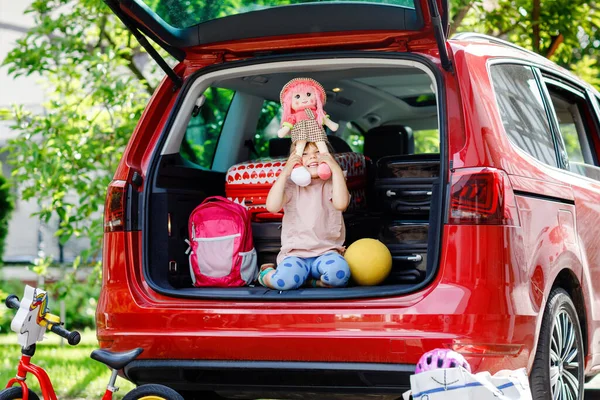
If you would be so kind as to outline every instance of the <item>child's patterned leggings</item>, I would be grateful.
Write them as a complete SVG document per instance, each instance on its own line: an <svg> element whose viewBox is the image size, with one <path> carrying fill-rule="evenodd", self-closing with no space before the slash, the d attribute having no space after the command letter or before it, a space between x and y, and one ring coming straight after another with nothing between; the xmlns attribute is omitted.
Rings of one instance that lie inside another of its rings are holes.
<svg viewBox="0 0 600 400"><path fill-rule="evenodd" d="M303 258L292 256L287 257L277 266L276 271L270 278L271 284L280 290L286 290L299 288L309 277L318 280L322 277L322 282L333 287L345 287L350 277L350 272L348 264L343 256L335 252L330 252L317 257Z"/></svg>

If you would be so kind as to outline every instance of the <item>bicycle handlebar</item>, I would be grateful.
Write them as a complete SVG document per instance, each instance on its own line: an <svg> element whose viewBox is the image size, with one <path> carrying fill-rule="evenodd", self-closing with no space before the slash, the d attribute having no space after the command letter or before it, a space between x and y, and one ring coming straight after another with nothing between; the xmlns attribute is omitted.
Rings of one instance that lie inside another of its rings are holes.
<svg viewBox="0 0 600 400"><path fill-rule="evenodd" d="M5 304L8 308L18 310L20 306L20 302L18 296L12 294L8 296L5 301Z"/></svg>
<svg viewBox="0 0 600 400"><path fill-rule="evenodd" d="M80 333L76 331L69 331L61 326L57 324L58 325L52 325L50 330L56 334L66 339L69 344L73 346L78 345L81 339Z"/></svg>
<svg viewBox="0 0 600 400"><path fill-rule="evenodd" d="M68 343L73 346L79 344L81 337L80 333L76 331L70 331L62 327L61 325L48 322L51 331L56 334L67 340ZM5 303L6 306L11 309L18 310L20 306L20 302L18 296L11 294L6 298Z"/></svg>

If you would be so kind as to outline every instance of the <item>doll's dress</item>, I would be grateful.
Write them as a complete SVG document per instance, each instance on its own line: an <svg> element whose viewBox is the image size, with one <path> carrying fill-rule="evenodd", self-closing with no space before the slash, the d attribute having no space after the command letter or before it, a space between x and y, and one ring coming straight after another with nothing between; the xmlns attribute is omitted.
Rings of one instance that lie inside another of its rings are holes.
<svg viewBox="0 0 600 400"><path fill-rule="evenodd" d="M323 128L316 119L314 111L310 108L307 108L303 110L307 118L296 121L291 131L292 143L302 140L310 142L327 142L327 137Z"/></svg>

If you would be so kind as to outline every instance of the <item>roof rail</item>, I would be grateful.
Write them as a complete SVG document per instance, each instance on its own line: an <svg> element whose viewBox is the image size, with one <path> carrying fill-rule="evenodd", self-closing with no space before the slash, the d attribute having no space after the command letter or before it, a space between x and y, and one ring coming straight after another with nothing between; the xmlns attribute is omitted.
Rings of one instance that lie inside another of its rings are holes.
<svg viewBox="0 0 600 400"><path fill-rule="evenodd" d="M462 33L459 33L455 35L450 39L455 40L461 40L470 41L468 40L477 41L485 41L494 44L498 44L506 46L535 56L544 58L543 56L532 51L528 50L510 42L491 36L483 34L470 32L466 32Z"/></svg>

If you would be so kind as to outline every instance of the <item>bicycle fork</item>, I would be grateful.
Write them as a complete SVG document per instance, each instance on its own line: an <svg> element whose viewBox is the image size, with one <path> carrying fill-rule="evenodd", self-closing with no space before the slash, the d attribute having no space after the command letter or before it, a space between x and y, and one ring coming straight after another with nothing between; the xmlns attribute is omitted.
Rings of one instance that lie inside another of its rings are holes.
<svg viewBox="0 0 600 400"><path fill-rule="evenodd" d="M26 377L28 372L33 374L38 379L44 400L57 400L57 398L48 375L44 369L36 365L31 363L31 358L35 352L35 344L27 348L22 348L21 351L22 355L18 365L16 377L10 379L5 388L10 388L16 384L20 385L22 392L22 400L28 400L29 391L26 382Z"/></svg>

